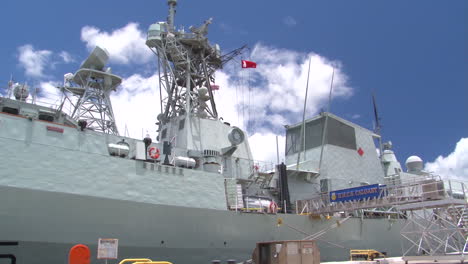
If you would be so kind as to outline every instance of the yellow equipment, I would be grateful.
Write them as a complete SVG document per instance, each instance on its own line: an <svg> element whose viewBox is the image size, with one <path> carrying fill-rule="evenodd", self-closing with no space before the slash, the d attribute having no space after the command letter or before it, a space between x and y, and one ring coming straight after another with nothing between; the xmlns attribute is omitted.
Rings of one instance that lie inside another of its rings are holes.
<svg viewBox="0 0 468 264"><path fill-rule="evenodd" d="M151 259L143 258L136 258L132 259L125 259L119 262L119 264L123 264L129 262L133 263L134 264L173 264L173 263L166 261L152 261Z"/></svg>
<svg viewBox="0 0 468 264"><path fill-rule="evenodd" d="M350 261L353 261L361 259L369 261L371 261L377 258L384 258L386 257L386 253L384 251L383 253L372 249L363 250L359 250L353 249L354 250L350 250Z"/></svg>

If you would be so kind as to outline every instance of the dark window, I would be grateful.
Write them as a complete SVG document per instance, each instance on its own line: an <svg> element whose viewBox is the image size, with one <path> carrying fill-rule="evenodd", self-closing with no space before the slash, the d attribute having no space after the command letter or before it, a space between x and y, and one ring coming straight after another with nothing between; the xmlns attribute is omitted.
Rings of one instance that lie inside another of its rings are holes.
<svg viewBox="0 0 468 264"><path fill-rule="evenodd" d="M325 140L326 144L329 144L350 149L356 149L356 141L354 128L339 121L333 118L329 117L327 127L327 136ZM305 150L306 150L322 146L322 136L325 120L325 116L320 118L306 123L305 140ZM294 154L302 150L301 129L302 126L298 126L287 130L286 137L286 155Z"/></svg>
<svg viewBox="0 0 468 264"><path fill-rule="evenodd" d="M306 132L305 149L310 149L321 146L322 144L322 137L324 122L324 118L319 118L321 119L314 120L306 123Z"/></svg>
<svg viewBox="0 0 468 264"><path fill-rule="evenodd" d="M162 139L166 138L167 130L168 129L163 129L161 133L161 139Z"/></svg>
<svg viewBox="0 0 468 264"><path fill-rule="evenodd" d="M179 121L179 130L182 130L184 128L185 122L185 118Z"/></svg>
<svg viewBox="0 0 468 264"><path fill-rule="evenodd" d="M15 108L7 107L3 107L2 109L2 113L3 112L11 114L17 115L19 114L19 110Z"/></svg>
<svg viewBox="0 0 468 264"><path fill-rule="evenodd" d="M54 117L52 115L43 113L40 113L38 119L40 120L52 122L54 121Z"/></svg>
<svg viewBox="0 0 468 264"><path fill-rule="evenodd" d="M288 129L286 135L286 152L285 150L286 155L293 154L299 151L300 147L299 141L300 139L301 126L290 129Z"/></svg>
<svg viewBox="0 0 468 264"><path fill-rule="evenodd" d="M331 189L331 179L321 179L320 182L320 191L323 192L329 192Z"/></svg>
<svg viewBox="0 0 468 264"><path fill-rule="evenodd" d="M329 118L327 128L328 133L327 134L327 140L328 144L334 145L350 149L356 149L356 143L355 132L354 128L339 121L333 118Z"/></svg>

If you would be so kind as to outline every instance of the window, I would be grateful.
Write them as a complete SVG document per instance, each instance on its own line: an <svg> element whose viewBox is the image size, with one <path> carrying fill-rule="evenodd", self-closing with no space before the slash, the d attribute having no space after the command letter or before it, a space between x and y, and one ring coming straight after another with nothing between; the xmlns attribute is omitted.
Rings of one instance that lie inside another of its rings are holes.
<svg viewBox="0 0 468 264"><path fill-rule="evenodd" d="M328 144L350 149L356 149L356 143L355 132L354 128L339 121L330 117L328 120L328 127L327 140Z"/></svg>
<svg viewBox="0 0 468 264"><path fill-rule="evenodd" d="M44 113L41 112L39 115L38 119L41 120L51 122L55 121L54 120L54 116L50 114Z"/></svg>
<svg viewBox="0 0 468 264"><path fill-rule="evenodd" d="M331 189L331 179L321 179L320 182L320 190L322 193L327 192L329 192Z"/></svg>
<svg viewBox="0 0 468 264"><path fill-rule="evenodd" d="M184 128L185 122L185 118L179 121L179 130L182 130Z"/></svg>
<svg viewBox="0 0 468 264"><path fill-rule="evenodd" d="M343 123L333 118L329 117L327 127L327 135L325 139L325 144L329 144L350 149L357 149L356 144L355 131L353 127ZM305 150L306 150L322 146L322 135L325 123L325 117L321 117L321 118L306 122L305 141ZM302 126L300 125L296 127L288 129L286 133L286 155L290 155L298 152L302 150L301 133Z"/></svg>
<svg viewBox="0 0 468 264"><path fill-rule="evenodd" d="M19 110L15 108L9 107L3 107L2 110L2 112L12 114L17 115L19 114Z"/></svg>
<svg viewBox="0 0 468 264"><path fill-rule="evenodd" d="M286 155L288 155L296 153L300 150L300 146L299 142L300 138L301 126L290 129L288 129L286 135L286 152L285 150Z"/></svg>

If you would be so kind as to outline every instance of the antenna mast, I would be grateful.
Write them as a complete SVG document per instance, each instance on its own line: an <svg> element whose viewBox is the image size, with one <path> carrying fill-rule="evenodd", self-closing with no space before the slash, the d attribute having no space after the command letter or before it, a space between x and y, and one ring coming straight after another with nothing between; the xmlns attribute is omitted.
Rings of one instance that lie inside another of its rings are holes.
<svg viewBox="0 0 468 264"><path fill-rule="evenodd" d="M96 47L89 56L82 64L80 68L75 74L69 73L64 75L64 86L60 88L63 94L63 97L60 109L61 110L67 100L72 105L73 109L71 116L74 120L95 131L99 131L104 133L118 135L118 132L112 107L110 97L110 92L115 91L122 81L121 77L111 74L110 68L105 68L109 55L106 50ZM76 97L76 99L70 97Z"/></svg>
<svg viewBox="0 0 468 264"><path fill-rule="evenodd" d="M332 71L332 73L330 87L328 102L327 111L325 115L325 119L324 124L322 135L322 140L320 156L319 161L319 166L318 170L320 174L321 172L322 161L323 159L324 147L326 143L327 138L328 126L328 116L330 112L331 107L332 93L333 89L333 85L335 69L333 66Z"/></svg>
<svg viewBox="0 0 468 264"><path fill-rule="evenodd" d="M380 135L381 126L380 123L380 117L378 115L377 105L376 103L375 94L373 91L372 96L373 106L375 122L374 133L377 133L375 134Z"/></svg>
<svg viewBox="0 0 468 264"><path fill-rule="evenodd" d="M158 22L153 24L149 27L146 45L157 55L159 68L160 88L164 93L161 98L162 112L158 117L159 125L165 124L173 117L186 115L188 116L193 115L202 118L217 119L218 115L213 95L213 91L211 85L215 82L214 74L216 70L221 68L226 61L226 57L221 56L219 44L210 45L206 36L208 33L208 26L213 22L211 18L207 20L199 27L190 26L190 32L186 32L182 29L177 31L174 24L175 13L176 13L177 0L168 0L169 12L166 22Z"/></svg>

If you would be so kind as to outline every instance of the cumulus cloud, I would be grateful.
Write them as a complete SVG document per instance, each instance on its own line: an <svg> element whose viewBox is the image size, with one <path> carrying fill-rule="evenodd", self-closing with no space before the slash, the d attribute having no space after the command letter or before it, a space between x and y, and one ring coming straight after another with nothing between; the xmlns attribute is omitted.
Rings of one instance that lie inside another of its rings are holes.
<svg viewBox="0 0 468 264"><path fill-rule="evenodd" d="M60 56L64 63L69 63L74 62L74 60L70 53L69 53L65 51L61 51L58 55Z"/></svg>
<svg viewBox="0 0 468 264"><path fill-rule="evenodd" d="M348 97L352 95L352 89L347 84L347 77L343 72L341 64L314 53L303 53L256 44L250 55L251 60L257 63L257 69L240 69L240 63L234 63L216 74L216 83L220 86L220 90L215 92L215 99L218 106L218 112L223 119L247 130L250 135L250 142L254 157L259 160L276 162L276 138L278 134L280 141L280 157L284 157L284 125L289 125L301 121L309 61L310 58L311 64L308 99L306 117L311 117L319 112L327 103L333 67L335 69L333 97Z"/></svg>
<svg viewBox="0 0 468 264"><path fill-rule="evenodd" d="M252 152L253 157L257 160L261 161L270 162L276 165L277 161L277 153L279 153L279 163L284 162L285 142L285 136L276 134L271 132L263 131L261 132L255 133L249 137L249 142ZM276 137L278 137L278 150L276 143Z"/></svg>
<svg viewBox="0 0 468 264"><path fill-rule="evenodd" d="M134 74L124 79L121 85L115 93L111 94L111 99L119 133L122 135L127 135L136 138L140 138L148 133L154 139L156 136L156 131L157 127L155 124L157 120L157 116L160 112L158 77L156 74L148 77L143 76L139 74Z"/></svg>
<svg viewBox="0 0 468 264"><path fill-rule="evenodd" d="M106 49L110 54L110 61L119 64L128 64L133 63L138 64L147 63L154 56L145 44L146 37L144 32L139 29L139 25L136 23L130 23L125 26L111 32L101 31L99 28L91 26L86 26L81 29L81 40L85 42L87 47L91 51L96 45Z"/></svg>
<svg viewBox="0 0 468 264"><path fill-rule="evenodd" d="M217 103L223 105L223 109L217 110L232 121L238 120L250 133L262 128L281 134L284 130L284 125L298 122L302 115L309 59L311 63L307 109L306 117L310 117L318 112L327 103L333 68L335 69L333 97L348 97L352 94L352 90L347 84L347 76L343 73L341 64L327 59L315 53L306 54L284 49L279 49L258 44L252 49L251 60L257 62L257 69L240 69L239 65L233 64L222 72L217 74L217 82L222 87L215 97Z"/></svg>
<svg viewBox="0 0 468 264"><path fill-rule="evenodd" d="M32 45L28 44L19 47L18 50L19 56L18 54L19 65L25 69L25 75L38 78L45 77L43 72L49 61L52 55L52 51L46 50L35 50Z"/></svg>
<svg viewBox="0 0 468 264"><path fill-rule="evenodd" d="M58 107L61 101L61 92L57 87L61 85L61 83L54 81L42 81L33 86L30 91L36 98L36 104L43 105L49 107ZM70 109L63 109L69 114L66 110Z"/></svg>
<svg viewBox="0 0 468 264"><path fill-rule="evenodd" d="M18 60L19 64L25 71L25 75L29 77L40 78L42 79L48 76L43 72L49 69L54 69L55 65L59 63L69 63L74 62L73 56L64 50L59 53L55 53L49 50L36 50L31 44L27 44L22 46L18 47Z"/></svg>
<svg viewBox="0 0 468 264"><path fill-rule="evenodd" d="M435 161L431 162L427 162L425 165L425 170L439 175L445 178L454 178L462 180L468 180L468 138L461 138L457 144L453 152L446 156L438 156Z"/></svg>

